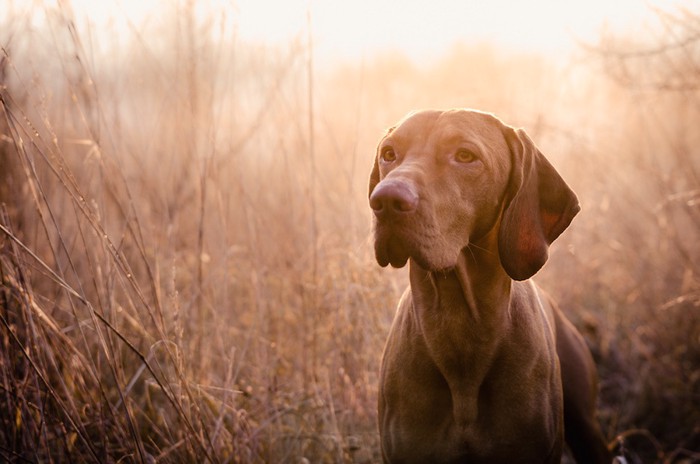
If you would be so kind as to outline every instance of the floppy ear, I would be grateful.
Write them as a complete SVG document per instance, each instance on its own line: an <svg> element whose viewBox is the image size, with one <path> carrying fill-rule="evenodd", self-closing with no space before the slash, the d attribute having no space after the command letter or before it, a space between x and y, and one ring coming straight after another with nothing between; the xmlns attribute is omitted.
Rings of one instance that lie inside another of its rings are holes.
<svg viewBox="0 0 700 464"><path fill-rule="evenodd" d="M379 147L384 139L390 134L392 133L396 126L387 129L385 134L380 141L377 147L374 159L374 165L372 171L370 175L369 184L369 195L371 195L374 189L380 180L380 175L378 161L378 155Z"/></svg>
<svg viewBox="0 0 700 464"><path fill-rule="evenodd" d="M370 197L374 189L380 180L380 173L377 158L375 155L374 161L374 165L370 175L369 184L369 195Z"/></svg>
<svg viewBox="0 0 700 464"><path fill-rule="evenodd" d="M499 232L499 257L506 272L515 280L525 280L534 275L545 263L548 257L548 247L568 226L580 209L577 197L538 149L523 130L505 127L504 134L511 152L512 166L510 178L505 197L505 206Z"/></svg>

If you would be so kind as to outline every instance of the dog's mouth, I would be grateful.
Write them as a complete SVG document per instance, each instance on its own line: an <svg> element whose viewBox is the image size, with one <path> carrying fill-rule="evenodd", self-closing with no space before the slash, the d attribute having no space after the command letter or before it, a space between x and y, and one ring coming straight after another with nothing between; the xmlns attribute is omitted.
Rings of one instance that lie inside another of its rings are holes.
<svg viewBox="0 0 700 464"><path fill-rule="evenodd" d="M427 270L436 271L447 269L455 265L459 249L454 254L447 251L452 247L448 247L441 236L430 229L420 227L412 221L412 223L375 221L374 239L375 256L379 265L383 267L390 265L395 268L400 268L406 265L410 258L423 268Z"/></svg>
<svg viewBox="0 0 700 464"><path fill-rule="evenodd" d="M390 265L395 268L400 268L405 266L412 253L411 247L407 246L406 240L398 235L377 227L375 234L375 256L379 265L383 267Z"/></svg>

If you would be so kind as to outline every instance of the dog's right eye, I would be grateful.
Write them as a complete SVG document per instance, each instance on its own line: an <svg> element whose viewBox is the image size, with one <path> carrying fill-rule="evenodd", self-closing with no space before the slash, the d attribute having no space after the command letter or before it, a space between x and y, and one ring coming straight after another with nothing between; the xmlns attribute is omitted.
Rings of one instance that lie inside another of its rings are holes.
<svg viewBox="0 0 700 464"><path fill-rule="evenodd" d="M466 149L459 149L455 154L454 158L457 162L461 163L465 163L465 164L473 162L477 160L477 156L471 151Z"/></svg>
<svg viewBox="0 0 700 464"><path fill-rule="evenodd" d="M396 154L394 150L390 147L384 147L381 151L380 156L381 160L385 162L392 162L396 160Z"/></svg>

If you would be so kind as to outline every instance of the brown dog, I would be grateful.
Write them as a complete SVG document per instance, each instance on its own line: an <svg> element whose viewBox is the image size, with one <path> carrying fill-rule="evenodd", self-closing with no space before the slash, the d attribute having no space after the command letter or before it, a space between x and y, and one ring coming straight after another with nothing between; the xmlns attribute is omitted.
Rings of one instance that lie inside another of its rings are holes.
<svg viewBox="0 0 700 464"><path fill-rule="evenodd" d="M564 231L580 208L576 196L522 130L513 129L491 115L470 110L421 111L408 116L381 140L370 180L369 197L375 218L375 251L378 264L402 267L410 260L410 285L401 299L383 354L379 396L379 424L384 462L396 463L481 462L497 463L560 463L564 436L579 464L612 462L595 417L597 381L595 367L585 342L550 299L529 280L547 261L549 244Z"/></svg>

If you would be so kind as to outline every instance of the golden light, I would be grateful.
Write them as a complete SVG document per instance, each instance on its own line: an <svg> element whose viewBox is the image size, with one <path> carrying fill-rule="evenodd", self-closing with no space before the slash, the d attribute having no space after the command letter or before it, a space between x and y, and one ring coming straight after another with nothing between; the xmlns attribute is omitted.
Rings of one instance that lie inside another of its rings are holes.
<svg viewBox="0 0 700 464"><path fill-rule="evenodd" d="M357 59L382 50L397 50L417 60L427 59L440 53L456 43L485 43L514 51L538 52L544 54L560 54L570 51L578 43L594 43L605 28L621 33L635 27L638 31L654 8L669 8L677 3L671 0L642 1L638 0L592 0L587 2L573 1L538 0L525 2L509 0L444 0L440 1L358 0L351 2L340 0L240 0L229 2L222 0L194 1L192 5L199 17L210 15L231 25L240 39L274 45L306 37L310 23L316 52L321 60L346 60ZM97 2L89 0L74 0L69 3L78 17L91 24L92 33L125 36L159 20L185 6L187 2L124 0ZM36 3L29 0L14 0L10 5L37 8Z"/></svg>

